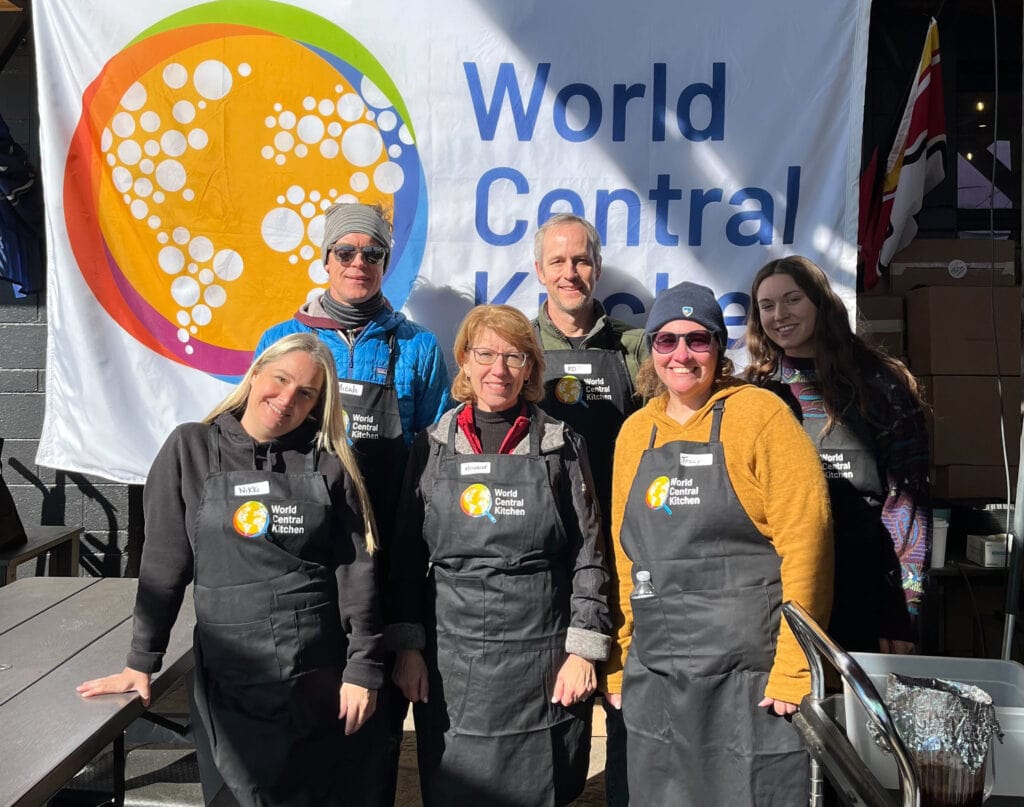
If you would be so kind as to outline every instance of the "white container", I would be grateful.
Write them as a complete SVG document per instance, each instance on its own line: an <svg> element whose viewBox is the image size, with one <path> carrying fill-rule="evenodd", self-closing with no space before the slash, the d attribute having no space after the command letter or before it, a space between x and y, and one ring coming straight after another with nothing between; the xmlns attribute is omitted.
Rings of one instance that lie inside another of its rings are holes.
<svg viewBox="0 0 1024 807"><path fill-rule="evenodd" d="M1004 733L1003 744L994 737L995 758L993 795L1024 797L1024 666L1011 661L927 656L861 653L851 653L870 678L884 700L886 689L886 679L889 672L909 676L941 678L978 686L992 697L1001 729ZM845 726L851 743L872 772L884 787L894 789L898 787L897 767L892 757L878 748L867 729L868 715L844 681Z"/></svg>
<svg viewBox="0 0 1024 807"><path fill-rule="evenodd" d="M932 546L930 568L941 568L945 565L946 543L949 524L947 519L938 516L934 516L933 521L932 542Z"/></svg>

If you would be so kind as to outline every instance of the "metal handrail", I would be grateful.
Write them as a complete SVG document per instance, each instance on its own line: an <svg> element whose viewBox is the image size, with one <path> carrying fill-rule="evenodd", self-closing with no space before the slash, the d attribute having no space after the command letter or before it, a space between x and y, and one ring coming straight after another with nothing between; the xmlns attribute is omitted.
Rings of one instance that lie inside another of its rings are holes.
<svg viewBox="0 0 1024 807"><path fill-rule="evenodd" d="M783 613L808 660L811 674L812 693L803 699L813 701L815 705L825 697L825 679L821 660L824 656L839 673L865 709L871 721L882 735L897 764L903 807L920 807L920 791L917 776L908 752L897 732L882 700L870 678L853 658L836 644L801 606L793 602L785 602L782 607ZM818 772L812 769L812 779ZM812 759L812 765L817 766L817 761Z"/></svg>

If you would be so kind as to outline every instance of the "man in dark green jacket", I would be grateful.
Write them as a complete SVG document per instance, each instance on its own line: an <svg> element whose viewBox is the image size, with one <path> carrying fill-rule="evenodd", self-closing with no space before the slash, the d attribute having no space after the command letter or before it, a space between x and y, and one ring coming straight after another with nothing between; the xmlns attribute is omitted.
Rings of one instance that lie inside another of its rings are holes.
<svg viewBox="0 0 1024 807"><path fill-rule="evenodd" d="M536 273L548 296L533 323L546 356L545 397L540 406L554 417L567 423L585 439L606 535L610 520L611 478L614 443L623 421L642 404L635 392L635 379L639 368L649 355L643 330L609 316L594 295L601 272L601 242L595 227L585 219L571 214L558 214L543 224L536 234L534 245ZM606 791L609 807L627 806L625 734L620 711L605 704L607 734Z"/></svg>

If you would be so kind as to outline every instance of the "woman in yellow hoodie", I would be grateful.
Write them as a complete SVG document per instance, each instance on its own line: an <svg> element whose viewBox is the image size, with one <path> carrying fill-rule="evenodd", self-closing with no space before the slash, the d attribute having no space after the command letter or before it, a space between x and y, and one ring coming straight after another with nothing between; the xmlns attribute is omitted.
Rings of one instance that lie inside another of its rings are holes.
<svg viewBox="0 0 1024 807"><path fill-rule="evenodd" d="M789 599L802 605L817 620L826 625L832 596L832 537L826 483L813 446L787 406L770 393L731 377L732 364L725 355L726 331L722 310L709 288L684 281L658 295L645 326L653 350L637 381L649 403L625 422L616 444L613 475L612 525L615 573L618 579L618 647L606 669L604 686L611 702L621 704L628 734L628 776L631 798L642 804L711 805L803 805L809 792L807 756L791 723L781 718L794 712L811 685L805 658L787 626L780 624L780 606Z"/></svg>

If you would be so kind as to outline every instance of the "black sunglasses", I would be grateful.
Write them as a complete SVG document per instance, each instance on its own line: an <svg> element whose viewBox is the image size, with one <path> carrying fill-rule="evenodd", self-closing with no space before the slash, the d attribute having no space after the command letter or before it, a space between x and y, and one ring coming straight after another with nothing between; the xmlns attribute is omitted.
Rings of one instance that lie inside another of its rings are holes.
<svg viewBox="0 0 1024 807"><path fill-rule="evenodd" d="M372 245L361 247L343 244L336 244L330 247L330 251L342 265L349 265L354 261L357 253L361 254L364 262L370 265L378 265L384 261L388 253L386 248Z"/></svg>
<svg viewBox="0 0 1024 807"><path fill-rule="evenodd" d="M694 331L683 334L658 330L651 338L652 349L660 354L670 354L676 350L680 340L684 341L689 351L696 353L705 353L710 352L714 338L709 331Z"/></svg>

